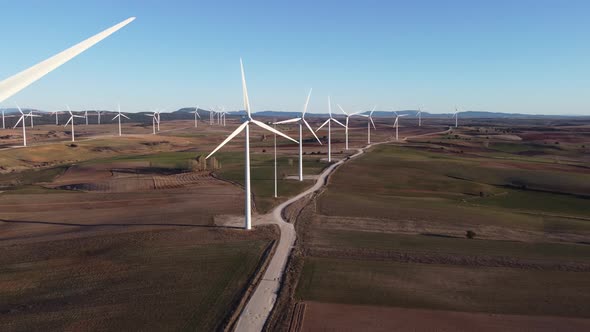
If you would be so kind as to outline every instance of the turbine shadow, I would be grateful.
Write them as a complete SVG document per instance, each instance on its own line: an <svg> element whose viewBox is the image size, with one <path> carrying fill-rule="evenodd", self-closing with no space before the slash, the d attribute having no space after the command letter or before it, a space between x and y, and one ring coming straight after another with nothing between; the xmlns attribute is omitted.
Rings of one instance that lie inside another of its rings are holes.
<svg viewBox="0 0 590 332"><path fill-rule="evenodd" d="M226 226L206 225L184 224L176 224L172 223L168 224L164 223L119 223L107 224L103 223L97 224L81 224L77 223L55 222L41 221L19 220L12 220L0 219L0 222L8 223L21 224L35 224L46 225L61 226L84 227L143 227L148 226L171 227L207 228L237 229L242 229L238 226Z"/></svg>

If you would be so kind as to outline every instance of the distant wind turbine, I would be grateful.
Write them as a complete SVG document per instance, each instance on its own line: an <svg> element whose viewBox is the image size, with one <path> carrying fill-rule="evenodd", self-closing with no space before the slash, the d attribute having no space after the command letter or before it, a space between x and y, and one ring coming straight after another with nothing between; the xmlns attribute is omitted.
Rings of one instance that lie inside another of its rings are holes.
<svg viewBox="0 0 590 332"><path fill-rule="evenodd" d="M392 111L394 112L396 116L395 120L394 125L393 125L396 131L395 138L396 136L396 141L398 140L399 124L399 118L405 116L407 116L407 114L399 115L396 111Z"/></svg>
<svg viewBox="0 0 590 332"><path fill-rule="evenodd" d="M328 99L328 103L329 117L317 130L316 128L316 132L326 125L328 126L328 162L331 162L331 122L334 122L346 128L346 126L334 118L332 117L331 106L331 100L329 96Z"/></svg>
<svg viewBox="0 0 590 332"><path fill-rule="evenodd" d="M133 21L136 17L131 17L71 47L33 66L10 77L0 82L0 102L1 102L12 96L52 71L107 37Z"/></svg>
<svg viewBox="0 0 590 332"><path fill-rule="evenodd" d="M198 112L198 107L199 106L195 107L195 111L191 112L192 113L194 114L194 127L197 128L198 126L198 118L200 118L200 116Z"/></svg>
<svg viewBox="0 0 590 332"><path fill-rule="evenodd" d="M459 127L458 126L458 114L460 113L458 109L457 108L456 106L455 113L453 113L452 117L456 118L455 119L455 128Z"/></svg>
<svg viewBox="0 0 590 332"><path fill-rule="evenodd" d="M418 109L418 113L417 111L416 115L418 118L419 122L419 126L421 126L421 116L422 112L421 109Z"/></svg>
<svg viewBox="0 0 590 332"><path fill-rule="evenodd" d="M68 105L67 107L68 111L70 115L70 117L64 126L65 127L69 124L71 123L71 141L73 142L75 141L74 122L74 118L84 118L84 116L74 115Z"/></svg>
<svg viewBox="0 0 590 332"><path fill-rule="evenodd" d="M302 144L303 140L302 134L303 130L303 123L313 135L320 144L322 144L321 142L309 124L305 119L305 116L308 106L312 90L310 89L302 112L300 117L277 122L274 124L299 123L299 181L303 181L303 148Z"/></svg>
<svg viewBox="0 0 590 332"><path fill-rule="evenodd" d="M31 128L34 128L34 123L33 118L36 117L41 117L41 115L35 115L33 114L33 110L29 110L29 112L28 117L30 118L30 122Z"/></svg>
<svg viewBox="0 0 590 332"><path fill-rule="evenodd" d="M121 127L121 117L126 117L124 118L129 119L129 117L128 117L122 113L121 112L120 105L118 105L118 113L112 120L118 119L118 130L119 136L122 136ZM159 117L158 115L158 119L159 120ZM160 122L158 121L158 123Z"/></svg>
<svg viewBox="0 0 590 332"><path fill-rule="evenodd" d="M50 115L54 115L55 113L55 120L56 120L55 124L58 125L59 125L59 114L61 114L61 112L56 110L56 111L50 113Z"/></svg>
<svg viewBox="0 0 590 332"><path fill-rule="evenodd" d="M376 129L375 125L373 121L372 115L376 108L376 106L375 106L368 115L364 114L359 114L359 116L366 117L367 119L367 129L368 133L367 140L367 144L370 144L371 142L371 124L376 131Z"/></svg>
<svg viewBox="0 0 590 332"><path fill-rule="evenodd" d="M84 124L88 125L88 110L85 110L84 113L85 122L87 122Z"/></svg>
<svg viewBox="0 0 590 332"><path fill-rule="evenodd" d="M213 155L217 151L241 132L245 130L245 230L251 230L251 195L250 172L250 137L249 132L251 123L269 131L282 136L296 143L297 141L275 129L259 121L252 118L244 71L242 60L240 59L241 72L242 76L243 100L247 113L247 119L218 146L206 157L206 159Z"/></svg>
<svg viewBox="0 0 590 332"><path fill-rule="evenodd" d="M2 109L2 129L5 129L5 109Z"/></svg>
<svg viewBox="0 0 590 332"><path fill-rule="evenodd" d="M351 117L355 115L358 115L360 112L351 113L349 114L343 110L343 109L338 103L337 105L342 112L343 113L344 113L346 117L345 126L345 149L347 150L349 149L348 138L349 119Z"/></svg>
<svg viewBox="0 0 590 332"><path fill-rule="evenodd" d="M97 115L97 124L100 125L101 123L101 114L104 112L102 111L98 110L96 111Z"/></svg>
<svg viewBox="0 0 590 332"><path fill-rule="evenodd" d="M20 118L18 120L13 128L16 128L21 121L22 121L23 139L23 146L25 147L27 146L26 129L26 117L30 115L24 113L18 105L19 104L14 104L18 107L17 108L21 114Z"/></svg>
<svg viewBox="0 0 590 332"><path fill-rule="evenodd" d="M157 111L154 111L153 114L146 114L146 116L152 117L152 125L153 133L155 136L156 132L156 123L159 123L158 115Z"/></svg>

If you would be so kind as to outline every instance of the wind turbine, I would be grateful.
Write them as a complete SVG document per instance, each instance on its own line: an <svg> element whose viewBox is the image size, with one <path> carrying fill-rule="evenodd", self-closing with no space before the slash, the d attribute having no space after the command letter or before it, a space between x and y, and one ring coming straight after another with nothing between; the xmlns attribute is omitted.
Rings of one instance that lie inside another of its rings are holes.
<svg viewBox="0 0 590 332"><path fill-rule="evenodd" d="M2 109L2 129L5 129L5 109Z"/></svg>
<svg viewBox="0 0 590 332"><path fill-rule="evenodd" d="M310 98L312 90L310 88L302 113L301 117L286 120L277 122L274 124L299 123L299 181L303 181L303 149L302 144L303 140L302 136L303 128L303 123L314 136L319 143L322 144L321 142L309 124L305 119L305 116Z"/></svg>
<svg viewBox="0 0 590 332"><path fill-rule="evenodd" d="M455 119L455 128L459 127L458 126L458 114L460 113L457 108L456 106L455 113L453 113L452 117L456 118Z"/></svg>
<svg viewBox="0 0 590 332"><path fill-rule="evenodd" d="M41 117L41 115L35 115L33 114L33 110L30 110L28 116L29 118L30 116L30 122L31 128L34 128L34 124L33 119L35 117Z"/></svg>
<svg viewBox="0 0 590 332"><path fill-rule="evenodd" d="M346 118L345 124L346 122L345 129L345 147L347 151L349 149L348 144L348 130L349 118L361 112L357 112L349 114L344 111L342 107L338 104L337 105L342 112L343 113L345 114Z"/></svg>
<svg viewBox="0 0 590 332"><path fill-rule="evenodd" d="M419 108L417 113L416 114L417 118L418 116L419 122L419 126L421 126L421 116L422 112L420 108Z"/></svg>
<svg viewBox="0 0 590 332"><path fill-rule="evenodd" d="M329 117L317 130L316 128L316 132L318 131L327 124L328 126L328 162L331 162L331 123L332 121L346 128L346 126L334 118L332 117L331 106L331 100L329 96L328 98L328 103Z"/></svg>
<svg viewBox="0 0 590 332"><path fill-rule="evenodd" d="M359 114L359 116L366 117L367 119L367 127L368 133L367 140L367 144L369 144L372 142L370 141L371 135L371 129L370 131L371 126L371 124L376 131L376 129L375 125L373 121L372 115L375 110L376 106L374 106L374 107L368 115L364 114Z"/></svg>
<svg viewBox="0 0 590 332"><path fill-rule="evenodd" d="M67 106L70 117L69 119L64 126L65 128L71 121L71 141L73 142L75 141L74 122L74 118L84 118L84 116L74 115L69 107L70 106Z"/></svg>
<svg viewBox="0 0 590 332"><path fill-rule="evenodd" d="M23 146L25 147L27 146L26 131L26 117L30 115L23 113L20 107L15 103L18 109L21 114L20 118L18 120L13 128L16 128L21 121L22 121L23 139Z"/></svg>
<svg viewBox="0 0 590 332"><path fill-rule="evenodd" d="M394 125L393 125L396 131L396 136L395 134L396 140L396 141L398 140L399 124L399 118L405 116L407 116L407 114L399 115L396 111L392 111L394 112L396 116L395 120Z"/></svg>
<svg viewBox="0 0 590 332"><path fill-rule="evenodd" d="M159 133L160 129L161 115L161 111L159 108L157 111L157 130Z"/></svg>
<svg viewBox="0 0 590 332"><path fill-rule="evenodd" d="M0 102L1 102L12 96L52 71L107 37L133 21L136 17L131 17L89 38L51 57L33 66L10 77L0 82Z"/></svg>
<svg viewBox="0 0 590 332"><path fill-rule="evenodd" d="M200 116L198 112L198 107L199 106L195 107L195 111L191 112L192 113L194 114L194 125L196 129L198 126L198 118L200 118Z"/></svg>
<svg viewBox="0 0 590 332"><path fill-rule="evenodd" d="M146 114L146 116L148 116L152 117L152 123L153 133L155 136L156 132L156 123L159 123L159 120L157 111L154 111L153 114Z"/></svg>
<svg viewBox="0 0 590 332"><path fill-rule="evenodd" d="M245 230L251 230L251 206L250 171L250 139L249 134L250 124L254 124L269 131L282 136L292 141L297 142L297 141L275 129L263 123L252 118L244 71L242 60L240 59L241 72L242 76L243 99L244 105L247 111L247 119L205 158L207 159L241 132L245 129Z"/></svg>
<svg viewBox="0 0 590 332"><path fill-rule="evenodd" d="M130 118L128 117L122 113L121 114L120 105L118 105L118 113L112 120L118 119L118 130L119 136L122 136L121 129L121 117L124 117L128 119ZM159 119L159 114L158 116L158 121ZM159 121L158 122L159 124Z"/></svg>
<svg viewBox="0 0 590 332"><path fill-rule="evenodd" d="M88 124L88 110L85 110L84 112L84 116L86 124L87 126Z"/></svg>
<svg viewBox="0 0 590 332"><path fill-rule="evenodd" d="M56 110L57 111L51 112L50 116L51 115L54 115L55 114L56 125L59 125L59 119L58 117L60 113L61 115L61 112Z"/></svg>
<svg viewBox="0 0 590 332"><path fill-rule="evenodd" d="M98 110L96 111L97 115L97 124L100 125L101 123L101 113L103 113L103 111Z"/></svg>

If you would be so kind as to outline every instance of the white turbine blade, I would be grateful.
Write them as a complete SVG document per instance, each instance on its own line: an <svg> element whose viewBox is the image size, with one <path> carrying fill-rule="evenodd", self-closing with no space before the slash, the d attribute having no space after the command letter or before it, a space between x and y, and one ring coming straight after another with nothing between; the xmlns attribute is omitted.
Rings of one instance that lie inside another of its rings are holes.
<svg viewBox="0 0 590 332"><path fill-rule="evenodd" d="M13 128L16 128L21 121L23 121L24 117L24 115L22 115L17 122Z"/></svg>
<svg viewBox="0 0 590 332"><path fill-rule="evenodd" d="M372 115L376 109L376 104L371 111L369 115L369 116L373 116Z"/></svg>
<svg viewBox="0 0 590 332"><path fill-rule="evenodd" d="M318 131L327 124L329 123L330 119L329 119L325 121L321 126L316 129L316 133Z"/></svg>
<svg viewBox="0 0 590 332"><path fill-rule="evenodd" d="M74 116L70 117L64 126L65 128L72 120L73 122L73 117Z"/></svg>
<svg viewBox="0 0 590 332"><path fill-rule="evenodd" d="M342 127L346 127L346 126L337 120L333 118L332 119L333 121L338 124L342 126Z"/></svg>
<svg viewBox="0 0 590 332"><path fill-rule="evenodd" d="M322 144L321 142L311 127L305 119L302 119L303 123L306 125L309 130L314 136L321 146Z"/></svg>
<svg viewBox="0 0 590 332"><path fill-rule="evenodd" d="M21 115L25 115L24 114L19 105L15 103L15 104L17 107L17 108L21 114Z"/></svg>
<svg viewBox="0 0 590 332"><path fill-rule="evenodd" d="M373 121L372 117L369 116L370 121L374 128L375 130L376 128L376 127Z"/></svg>
<svg viewBox="0 0 590 332"><path fill-rule="evenodd" d="M306 112L307 112L308 105L312 91L312 89L310 89L310 90L307 97L302 114L302 118L304 117Z"/></svg>
<svg viewBox="0 0 590 332"><path fill-rule="evenodd" d="M369 118L369 116L365 114L361 114L357 112L358 113L354 113L350 114L350 116L357 115L362 117L366 117Z"/></svg>
<svg viewBox="0 0 590 332"><path fill-rule="evenodd" d="M404 115L399 115L399 117L409 116L407 115L409 114L402 114Z"/></svg>
<svg viewBox="0 0 590 332"><path fill-rule="evenodd" d="M119 117L119 114L117 114L112 120L112 121Z"/></svg>
<svg viewBox="0 0 590 332"><path fill-rule="evenodd" d="M121 116L126 117L124 118L131 119L129 117L121 113Z"/></svg>
<svg viewBox="0 0 590 332"><path fill-rule="evenodd" d="M283 124L296 122L301 120L301 118L292 118L294 119L283 120L283 121L276 122L273 124Z"/></svg>
<svg viewBox="0 0 590 332"><path fill-rule="evenodd" d="M245 127L249 124L250 121L246 121L241 125L233 132L218 146L205 158L207 159L232 139L242 131L243 131Z"/></svg>
<svg viewBox="0 0 590 332"><path fill-rule="evenodd" d="M298 143L298 141L277 130L269 126L264 123L253 119L252 122L262 128L281 136L292 141L296 143Z"/></svg>
<svg viewBox="0 0 590 332"><path fill-rule="evenodd" d="M247 89L247 88L243 63L242 59L240 57L240 61L242 80L243 96L244 106L246 109L249 119L251 116L250 106L249 99Z"/></svg>
<svg viewBox="0 0 590 332"><path fill-rule="evenodd" d="M331 107L331 98L332 97L328 96L328 103L329 117L332 118Z"/></svg>
<svg viewBox="0 0 590 332"><path fill-rule="evenodd" d="M86 50L123 27L135 19L135 17L131 17L65 50L23 71L0 82L0 102L1 102L12 96L52 71Z"/></svg>
<svg viewBox="0 0 590 332"><path fill-rule="evenodd" d="M396 117L394 124L395 127L398 123L399 117L400 116Z"/></svg>
<svg viewBox="0 0 590 332"><path fill-rule="evenodd" d="M345 112L342 107L338 104L337 105L342 112L343 113L348 116L348 113Z"/></svg>
<svg viewBox="0 0 590 332"><path fill-rule="evenodd" d="M75 115L71 115L74 117L79 118L86 118L83 116Z"/></svg>
<svg viewBox="0 0 590 332"><path fill-rule="evenodd" d="M396 116L400 116L399 115L396 111L392 111L394 112Z"/></svg>

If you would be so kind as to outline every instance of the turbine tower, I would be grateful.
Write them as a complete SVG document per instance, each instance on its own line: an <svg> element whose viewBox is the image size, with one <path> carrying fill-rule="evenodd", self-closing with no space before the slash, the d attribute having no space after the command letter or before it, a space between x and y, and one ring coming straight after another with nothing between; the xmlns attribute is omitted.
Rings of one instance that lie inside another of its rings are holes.
<svg viewBox="0 0 590 332"><path fill-rule="evenodd" d="M101 113L102 113L104 112L98 110L96 111L97 115L97 124L100 125L101 123Z"/></svg>
<svg viewBox="0 0 590 332"><path fill-rule="evenodd" d="M241 72L242 76L243 102L247 112L247 119L205 158L207 159L241 132L245 130L245 230L251 230L251 207L250 162L250 139L249 134L250 124L254 124L269 131L282 136L292 141L297 142L297 141L265 124L252 118L244 71L242 60L240 59Z"/></svg>
<svg viewBox="0 0 590 332"><path fill-rule="evenodd" d="M331 106L331 100L329 96L328 99L328 103L329 117L317 130L316 128L316 132L326 125L328 125L328 162L331 162L331 123L332 121L346 128L346 126L334 118L332 117Z"/></svg>
<svg viewBox="0 0 590 332"><path fill-rule="evenodd" d="M22 121L23 139L23 146L25 147L27 146L26 131L26 117L30 115L23 113L21 109L18 105L19 104L14 104L18 107L17 108L21 114L20 118L18 120L13 128L16 128L21 121Z"/></svg>
<svg viewBox="0 0 590 332"><path fill-rule="evenodd" d="M396 131L395 138L396 136L396 141L398 140L399 124L399 118L405 116L407 116L407 114L399 115L396 111L392 111L394 112L396 116L395 121L393 127L394 127Z"/></svg>
<svg viewBox="0 0 590 332"><path fill-rule="evenodd" d="M368 133L367 140L367 144L369 144L372 142L370 141L371 135L371 129L370 131L371 126L371 124L376 131L376 128L372 118L372 115L376 108L376 106L374 106L370 113L368 115L364 114L359 114L359 116L366 117L367 119L367 129Z"/></svg>
<svg viewBox="0 0 590 332"><path fill-rule="evenodd" d="M74 115L69 107L70 106L67 106L70 117L64 126L65 127L69 124L71 123L71 141L74 142L75 142L74 122L74 118L84 118L84 116Z"/></svg>
<svg viewBox="0 0 590 332"><path fill-rule="evenodd" d="M158 115L157 111L154 111L153 114L146 114L146 116L152 117L152 125L153 133L155 136L156 132L156 125L157 121L159 123Z"/></svg>
<svg viewBox="0 0 590 332"><path fill-rule="evenodd" d="M54 111L53 113L52 111L50 115L54 115L55 113L56 126L59 125L59 121L58 117L60 113L61 115L61 112L59 111Z"/></svg>
<svg viewBox="0 0 590 332"><path fill-rule="evenodd" d="M35 117L41 117L41 115L35 115L33 114L33 110L30 110L28 115L30 118L30 122L31 128L34 128L34 124L33 119Z"/></svg>
<svg viewBox="0 0 590 332"><path fill-rule="evenodd" d="M286 120L277 122L274 124L299 123L299 181L303 181L303 149L302 144L303 140L302 136L303 128L303 123L314 136L319 143L322 144L321 142L309 124L305 119L305 116L310 98L312 90L310 88L302 113L301 117Z"/></svg>
<svg viewBox="0 0 590 332"><path fill-rule="evenodd" d="M348 138L349 119L351 117L360 113L361 112L357 112L349 114L343 110L343 109L338 103L337 105L342 112L343 113L344 113L346 117L345 126L345 149L347 150L349 149Z"/></svg>
<svg viewBox="0 0 590 332"><path fill-rule="evenodd" d="M456 118L455 119L455 128L459 127L458 126L458 114L460 113L457 108L456 106L455 113L453 113L452 117Z"/></svg>
<svg viewBox="0 0 590 332"><path fill-rule="evenodd" d="M122 113L121 114L120 105L118 105L118 113L112 120L118 119L118 132L119 136L122 136L121 127L121 117L124 117L128 119L130 118L128 117ZM158 119L159 120L159 117L158 115ZM158 123L160 122L158 121Z"/></svg>
<svg viewBox="0 0 590 332"><path fill-rule="evenodd" d="M417 111L416 116L418 117L419 123L419 127L421 127L421 116L422 112L421 109L418 109L418 113Z"/></svg>

